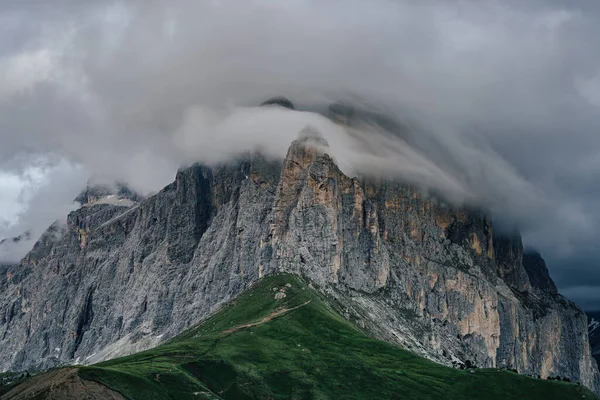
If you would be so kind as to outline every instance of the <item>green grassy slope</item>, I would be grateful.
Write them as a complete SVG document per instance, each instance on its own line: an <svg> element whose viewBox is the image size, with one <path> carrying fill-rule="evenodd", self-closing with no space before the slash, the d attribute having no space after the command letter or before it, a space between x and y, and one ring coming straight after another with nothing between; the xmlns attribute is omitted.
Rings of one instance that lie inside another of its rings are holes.
<svg viewBox="0 0 600 400"><path fill-rule="evenodd" d="M370 338L330 309L322 297L294 277L286 276L267 277L258 285L238 298L234 302L199 326L154 349L81 369L79 373L82 378L98 381L132 399L420 399L545 399L600 399L584 388L574 384L534 379L501 370L479 369L472 373L441 366L387 343ZM277 300L274 295L285 287L285 298Z"/></svg>

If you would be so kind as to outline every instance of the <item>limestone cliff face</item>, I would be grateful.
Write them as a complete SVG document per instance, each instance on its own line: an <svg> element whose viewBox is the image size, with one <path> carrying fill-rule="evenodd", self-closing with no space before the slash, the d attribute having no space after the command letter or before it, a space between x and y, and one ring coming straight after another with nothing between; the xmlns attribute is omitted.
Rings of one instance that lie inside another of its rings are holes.
<svg viewBox="0 0 600 400"><path fill-rule="evenodd" d="M281 270L304 275L313 285L330 296L341 313L373 335L402 345L433 360L448 364L469 361L476 365L514 368L531 375L567 377L600 391L598 370L590 355L586 317L578 307L559 295L539 262L525 262L519 235L495 236L491 221L478 211L452 207L396 182L367 182L345 176L327 153L327 143L309 131L293 143L284 162L270 162L255 154L228 165L211 168L197 165L180 171L173 183L154 196L131 204L93 204L70 213L65 231L47 233L20 265L0 270L4 274L0 294L0 368L20 369L76 362L90 363L156 345L204 318L261 277Z"/></svg>

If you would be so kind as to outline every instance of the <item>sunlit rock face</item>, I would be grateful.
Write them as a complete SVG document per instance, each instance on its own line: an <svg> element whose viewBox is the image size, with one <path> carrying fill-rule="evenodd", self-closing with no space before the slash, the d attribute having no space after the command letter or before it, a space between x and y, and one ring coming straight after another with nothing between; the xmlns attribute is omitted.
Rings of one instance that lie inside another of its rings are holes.
<svg viewBox="0 0 600 400"><path fill-rule="evenodd" d="M363 181L344 175L329 155L327 142L309 127L292 144L284 161L270 161L255 153L228 164L214 167L198 165L179 171L174 182L155 195L129 203L93 202L70 214L64 231L47 233L20 265L5 270L0 295L0 366L4 369L44 368L64 363L90 363L144 349L162 342L203 319L265 275L286 271L301 275L330 298L340 313L374 336L401 345L417 353L447 365L466 363L482 367L505 367L536 376L562 376L599 390L598 370L591 357L585 314L575 305L558 294L540 258L524 255L519 235L496 236L491 220L479 211L454 207L395 181Z"/></svg>

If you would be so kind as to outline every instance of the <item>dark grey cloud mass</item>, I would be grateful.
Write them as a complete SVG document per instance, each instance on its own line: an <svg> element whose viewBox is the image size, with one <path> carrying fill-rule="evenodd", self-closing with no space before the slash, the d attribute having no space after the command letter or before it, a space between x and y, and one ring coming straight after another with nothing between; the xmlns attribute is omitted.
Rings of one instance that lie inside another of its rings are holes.
<svg viewBox="0 0 600 400"><path fill-rule="evenodd" d="M255 0L90 1L62 0L6 0L0 11L0 189L0 236L15 233L33 223L38 231L68 210L84 176L91 174L128 182L140 192L154 192L170 181L179 165L196 161L221 162L237 152L259 148L274 157L281 157L296 134L309 123L324 133L341 168L349 174L386 174L443 194L450 200L485 206L506 226L518 226L526 243L542 252L561 290L587 308L600 308L600 272L596 239L600 230L600 134L600 6L595 1L440 1L292 0L275 2ZM348 131L315 113L253 107L273 95L284 95L310 111L339 100L352 101L397 118L406 127L401 138L371 124ZM43 207L35 203L42 196L56 200ZM27 179L31 175L40 176L39 182Z"/></svg>

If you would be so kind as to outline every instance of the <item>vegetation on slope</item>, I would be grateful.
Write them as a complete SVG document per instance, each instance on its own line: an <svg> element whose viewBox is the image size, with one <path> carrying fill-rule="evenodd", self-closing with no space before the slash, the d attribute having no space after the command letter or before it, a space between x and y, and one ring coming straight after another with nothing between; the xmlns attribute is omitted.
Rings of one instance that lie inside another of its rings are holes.
<svg viewBox="0 0 600 400"><path fill-rule="evenodd" d="M30 374L26 372L12 372L8 372L0 373L0 396L1 396L8 392L13 388L24 382L30 378Z"/></svg>
<svg viewBox="0 0 600 400"><path fill-rule="evenodd" d="M390 344L370 338L329 308L323 298L294 277L280 275L266 278L204 323L151 350L88 367L79 369L80 377L102 383L131 399L490 399L599 399L584 387L564 382L553 382L530 378L503 370L479 369L474 372L452 369L429 361Z"/></svg>

